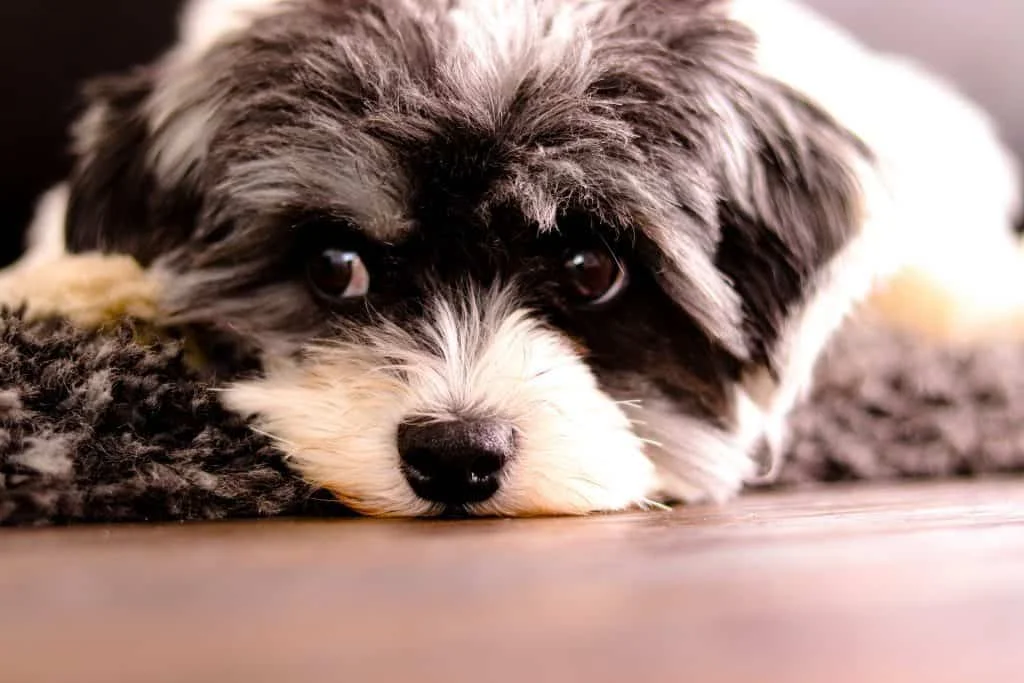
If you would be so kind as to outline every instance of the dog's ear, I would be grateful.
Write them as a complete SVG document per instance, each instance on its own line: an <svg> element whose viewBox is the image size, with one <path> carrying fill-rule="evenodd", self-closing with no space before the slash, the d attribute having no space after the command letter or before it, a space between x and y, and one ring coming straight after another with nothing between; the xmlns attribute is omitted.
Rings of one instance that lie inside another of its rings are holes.
<svg viewBox="0 0 1024 683"><path fill-rule="evenodd" d="M197 204L186 188L160 186L152 168L151 135L147 106L153 91L155 68L146 67L122 75L99 78L84 88L85 109L72 130L74 164L69 183L70 194L66 223L67 248L73 252L95 251L128 253L145 265L187 237L193 223Z"/></svg>
<svg viewBox="0 0 1024 683"><path fill-rule="evenodd" d="M823 112L781 84L746 73L749 81L721 91L743 94L730 101L720 96L731 107L717 128L703 131L692 125L688 134L708 140L702 156L689 156L674 190L677 206L687 208L673 220L663 221L670 229L649 229L648 236L658 248L659 279L667 292L696 321L713 342L742 364L771 367L773 352L795 312L815 294L823 270L860 229L862 205L857 166L871 163L863 144Z"/></svg>
<svg viewBox="0 0 1024 683"><path fill-rule="evenodd" d="M652 255L661 285L713 343L743 366L772 366L772 358L795 315L812 298L823 270L861 228L860 166L871 163L863 145L825 112L784 83L768 75L757 63L757 35L728 16L728 3L710 0L686 4L668 1L664 13L638 13L632 25L642 36L655 35L673 57L670 68L638 70L620 61L609 62L599 90L620 95L615 109L634 126L638 140L655 140L648 153L662 177L652 180L651 187L665 181L670 203L657 195L650 204L669 205L667 213L653 216L645 230L657 253Z"/></svg>
<svg viewBox="0 0 1024 683"><path fill-rule="evenodd" d="M862 202L857 165L870 163L868 152L856 138L819 109L782 85L769 81L747 91L754 96L739 112L743 127L742 159L723 164L720 198L718 208L719 243L714 257L716 266L730 282L740 301L748 360L772 370L774 352L794 314L826 285L824 270L862 228Z"/></svg>

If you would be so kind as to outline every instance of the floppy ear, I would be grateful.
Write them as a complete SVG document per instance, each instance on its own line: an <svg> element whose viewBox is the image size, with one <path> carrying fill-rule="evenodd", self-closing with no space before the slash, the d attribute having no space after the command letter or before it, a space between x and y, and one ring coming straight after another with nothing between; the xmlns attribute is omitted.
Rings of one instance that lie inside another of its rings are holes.
<svg viewBox="0 0 1024 683"><path fill-rule="evenodd" d="M661 285L716 346L732 357L741 368L769 367L790 319L809 298L817 276L859 231L861 194L857 181L859 165L867 159L862 145L823 111L789 87L760 70L756 56L758 38L750 29L728 17L730 3L709 0L691 3L665 2L665 11L629 16L639 35L656 37L669 51L650 55L651 63L669 62L661 69L635 69L623 60L608 60L599 91L617 94L616 111L636 129L638 141L658 141L647 150L663 177L650 181L652 188L664 180L670 203L655 195L653 204L669 204L672 215L654 215L648 236L659 253L653 256Z"/></svg>
<svg viewBox="0 0 1024 683"><path fill-rule="evenodd" d="M128 253L145 265L188 236L196 211L197 203L183 187L159 187L150 164L151 133L145 106L153 90L154 68L141 68L127 74L98 79L87 85L84 91L86 109L72 130L75 162L69 181L69 200L66 224L67 246L71 252L95 251Z"/></svg>
<svg viewBox="0 0 1024 683"><path fill-rule="evenodd" d="M683 181L675 186L676 205L687 209L666 222L670 230L651 230L649 236L658 247L659 276L663 286L715 343L742 365L772 368L773 353L792 315L811 298L821 272L859 231L862 218L857 166L871 162L862 144L827 115L781 84L744 73L747 80L721 88L718 103L728 102L729 110L718 127L687 133L706 136L708 152L698 163L679 172Z"/></svg>
<svg viewBox="0 0 1024 683"><path fill-rule="evenodd" d="M869 163L868 152L858 140L820 110L780 84L767 81L757 88L747 107L741 111L745 155L740 164L729 164L724 176L718 210L719 242L715 256L716 267L727 277L740 300L746 344L751 361L774 372L774 353L793 315L817 293L825 268L860 231L862 199L855 164Z"/></svg>

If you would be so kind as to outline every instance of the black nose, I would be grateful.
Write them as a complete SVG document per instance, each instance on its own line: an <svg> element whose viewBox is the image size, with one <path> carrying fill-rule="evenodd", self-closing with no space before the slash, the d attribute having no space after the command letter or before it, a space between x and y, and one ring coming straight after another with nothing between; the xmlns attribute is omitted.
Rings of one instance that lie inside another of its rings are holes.
<svg viewBox="0 0 1024 683"><path fill-rule="evenodd" d="M511 426L505 423L480 420L421 423L403 423L398 429L398 446L404 473L415 493L424 499L449 505L461 505L486 501L499 490L501 470L513 455L515 446L514 432Z"/></svg>

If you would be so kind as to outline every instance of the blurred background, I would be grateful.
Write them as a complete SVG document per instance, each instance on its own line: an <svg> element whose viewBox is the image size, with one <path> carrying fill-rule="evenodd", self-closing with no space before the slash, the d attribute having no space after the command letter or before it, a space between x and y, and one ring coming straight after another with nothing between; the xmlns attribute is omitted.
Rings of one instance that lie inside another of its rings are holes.
<svg viewBox="0 0 1024 683"><path fill-rule="evenodd" d="M174 19L182 0L0 0L0 114L0 262L7 263L19 254L23 231L36 195L67 172L66 129L75 109L78 83L92 75L117 70L154 57L172 41ZM1010 0L806 0L877 47L912 55L948 77L990 110L1003 127L1004 134L1018 152L1024 153L1024 42L1018 38L1024 26L1024 1Z"/></svg>

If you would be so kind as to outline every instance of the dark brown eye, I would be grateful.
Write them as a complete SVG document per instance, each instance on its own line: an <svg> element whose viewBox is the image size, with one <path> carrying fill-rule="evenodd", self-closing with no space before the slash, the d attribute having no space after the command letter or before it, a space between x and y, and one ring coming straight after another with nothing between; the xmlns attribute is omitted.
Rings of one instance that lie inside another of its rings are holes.
<svg viewBox="0 0 1024 683"><path fill-rule="evenodd" d="M326 248L313 255L307 264L307 274L310 283L319 296L332 300L347 300L365 296L369 292L370 275L358 253L337 248Z"/></svg>
<svg viewBox="0 0 1024 683"><path fill-rule="evenodd" d="M574 298L585 305L600 305L611 301L623 291L627 282L626 269L608 251L590 249L572 253L565 264L567 283Z"/></svg>

